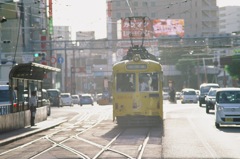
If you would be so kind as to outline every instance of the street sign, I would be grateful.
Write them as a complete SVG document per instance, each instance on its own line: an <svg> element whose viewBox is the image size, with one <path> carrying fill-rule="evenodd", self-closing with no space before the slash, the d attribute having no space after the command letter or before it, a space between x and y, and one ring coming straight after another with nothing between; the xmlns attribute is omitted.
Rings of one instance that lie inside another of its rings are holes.
<svg viewBox="0 0 240 159"><path fill-rule="evenodd" d="M61 64L64 62L64 58L62 57L58 57L57 61L60 65Z"/></svg>
<svg viewBox="0 0 240 159"><path fill-rule="evenodd" d="M51 64L55 64L57 60L55 57L51 57Z"/></svg>

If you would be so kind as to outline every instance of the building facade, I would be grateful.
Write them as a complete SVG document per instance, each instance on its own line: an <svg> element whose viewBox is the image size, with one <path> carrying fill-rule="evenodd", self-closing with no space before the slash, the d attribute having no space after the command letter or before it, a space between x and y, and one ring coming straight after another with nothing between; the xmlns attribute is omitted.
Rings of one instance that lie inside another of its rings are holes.
<svg viewBox="0 0 240 159"><path fill-rule="evenodd" d="M228 7L223 7L219 8L219 32L222 33L227 33L231 34L235 32L236 33L240 31L240 21L238 20L240 16L240 6L226 6Z"/></svg>
<svg viewBox="0 0 240 159"><path fill-rule="evenodd" d="M184 24L185 36L205 36L219 33L218 24L218 8L216 5L216 0L187 0L183 1L175 0L148 0L150 1L142 0L121 1L117 0L107 0L107 33L108 33L107 37L110 39L117 39L117 22L122 18L133 16L146 16L152 19L184 19Z"/></svg>

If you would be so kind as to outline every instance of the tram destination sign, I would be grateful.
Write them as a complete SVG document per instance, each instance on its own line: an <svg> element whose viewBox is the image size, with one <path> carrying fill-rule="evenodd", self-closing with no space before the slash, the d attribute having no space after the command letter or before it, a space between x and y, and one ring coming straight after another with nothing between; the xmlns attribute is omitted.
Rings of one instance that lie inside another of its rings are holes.
<svg viewBox="0 0 240 159"><path fill-rule="evenodd" d="M143 70L147 69L147 65L145 64L129 64L125 67L129 70Z"/></svg>

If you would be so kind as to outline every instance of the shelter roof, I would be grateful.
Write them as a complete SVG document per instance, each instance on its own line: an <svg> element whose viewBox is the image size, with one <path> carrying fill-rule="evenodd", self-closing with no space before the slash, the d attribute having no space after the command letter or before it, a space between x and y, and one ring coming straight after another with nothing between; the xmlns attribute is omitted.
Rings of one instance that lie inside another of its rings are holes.
<svg viewBox="0 0 240 159"><path fill-rule="evenodd" d="M28 79L37 80L43 80L43 79L48 72L58 72L62 71L58 68L52 67L50 66L31 62L33 63L23 63L15 65L11 70L9 74L9 79L16 78Z"/></svg>

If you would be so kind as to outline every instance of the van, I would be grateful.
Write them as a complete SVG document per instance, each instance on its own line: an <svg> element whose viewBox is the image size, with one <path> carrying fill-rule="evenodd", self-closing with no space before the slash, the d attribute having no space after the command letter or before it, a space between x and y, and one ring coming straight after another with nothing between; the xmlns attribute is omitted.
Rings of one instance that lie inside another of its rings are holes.
<svg viewBox="0 0 240 159"><path fill-rule="evenodd" d="M47 89L48 97L49 95L50 101L52 106L62 106L61 99L61 94L60 90L56 89Z"/></svg>
<svg viewBox="0 0 240 159"><path fill-rule="evenodd" d="M11 98L10 94L11 92L9 88L10 88L9 85L0 85L0 105L10 105L11 103L11 99L9 98ZM13 103L16 103L16 95L14 91L13 94Z"/></svg>
<svg viewBox="0 0 240 159"><path fill-rule="evenodd" d="M199 103L200 108L202 105L202 104L206 104L205 98L208 93L211 87L212 88L220 88L219 84L215 83L203 83L205 84L201 84L200 87Z"/></svg>
<svg viewBox="0 0 240 159"><path fill-rule="evenodd" d="M73 106L72 98L70 93L61 93L61 97L62 105L65 106L65 105L68 106Z"/></svg>
<svg viewBox="0 0 240 159"><path fill-rule="evenodd" d="M216 128L220 128L223 125L240 125L240 88L221 88L217 90L216 95L215 114L215 124Z"/></svg>
<svg viewBox="0 0 240 159"><path fill-rule="evenodd" d="M0 115L2 115L10 113L10 107L12 103L11 100L11 93L10 95L11 91L9 85L0 85ZM13 103L13 106L16 107L17 105L16 101L17 103L17 101L15 92L13 90L13 96L12 94L13 100L12 99Z"/></svg>

